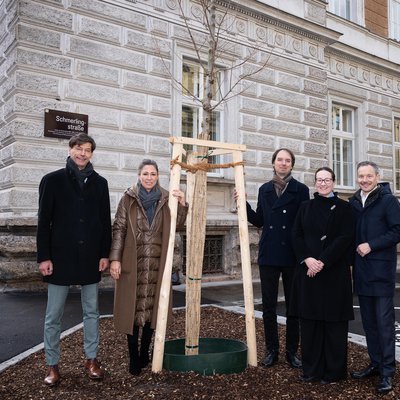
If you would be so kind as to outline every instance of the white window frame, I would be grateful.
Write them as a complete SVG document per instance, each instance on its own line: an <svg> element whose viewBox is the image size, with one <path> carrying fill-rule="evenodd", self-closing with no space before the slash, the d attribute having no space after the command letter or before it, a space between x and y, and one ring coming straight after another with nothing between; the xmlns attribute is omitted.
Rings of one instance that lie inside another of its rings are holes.
<svg viewBox="0 0 400 400"><path fill-rule="evenodd" d="M343 18L356 23L360 25L364 25L364 0L329 0L329 8L328 8L330 12ZM345 13L346 3L348 3L348 10L349 16Z"/></svg>
<svg viewBox="0 0 400 400"><path fill-rule="evenodd" d="M400 41L400 0L389 0L389 37L398 41Z"/></svg>
<svg viewBox="0 0 400 400"><path fill-rule="evenodd" d="M395 115L393 119L393 169L394 173L393 180L393 187L396 192L400 192L400 115ZM398 163L395 162L397 158ZM397 135L397 140L395 139Z"/></svg>
<svg viewBox="0 0 400 400"><path fill-rule="evenodd" d="M198 112L198 125L196 128L197 132L193 132L194 138L200 132L203 113L204 111L201 102L197 101L190 95L184 93L184 88L182 86L176 90L177 98L176 104L179 111L177 114L176 123L176 130L181 136L182 132L182 110L184 106L196 109ZM203 94L203 86L204 82L203 75L199 62L193 57L182 55L180 55L176 64L175 75L179 83L183 81L183 67L184 63L195 65L200 67L200 74L198 82L199 86L199 93ZM214 111L219 113L219 121L218 136L211 139L224 142L224 130L225 112L224 101L221 104L217 105ZM220 177L224 174L222 169L211 171L209 171L208 175L216 177ZM223 156L217 156L215 162L219 163L223 163ZM217 101L213 100L211 104L216 105ZM224 81L221 76L221 81Z"/></svg>
<svg viewBox="0 0 400 400"><path fill-rule="evenodd" d="M356 108L338 101L332 101L330 105L330 134L331 164L336 176L336 187L343 189L353 189L355 185L355 173L356 163L355 159L356 149ZM345 182L345 165L343 161L344 157L344 142L348 140L351 144L351 155L350 153L351 160L347 170L349 178L349 182ZM343 112L350 112L351 131L345 130L343 127ZM335 151L334 146L334 142L338 140L340 143L339 166L338 168L337 163L334 158ZM339 129L336 129L334 122L334 116L333 109L338 108L340 112Z"/></svg>

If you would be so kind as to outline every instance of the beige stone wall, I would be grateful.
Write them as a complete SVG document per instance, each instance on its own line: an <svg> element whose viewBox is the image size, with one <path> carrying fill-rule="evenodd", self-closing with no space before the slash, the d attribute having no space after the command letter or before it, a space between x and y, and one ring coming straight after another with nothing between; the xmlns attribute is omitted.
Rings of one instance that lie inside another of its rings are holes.
<svg viewBox="0 0 400 400"><path fill-rule="evenodd" d="M97 171L108 179L113 213L124 190L136 181L136 169L142 158L154 158L160 165L162 186L168 187L170 154L169 135L179 135L180 107L178 88L173 79L183 56L193 56L193 50L176 0L111 1L91 0L4 0L0 7L0 50L0 219L9 221L1 228L7 245L0 247L0 283L18 279L34 279L34 220L37 214L38 184L45 173L64 166L67 153L67 141L43 137L45 108L89 114L89 132L98 144L93 160ZM248 200L255 207L259 186L272 177L271 156L277 147L290 147L296 154L295 177L312 186L314 169L330 163L329 111L332 97L353 102L358 108L357 132L362 136L357 145L357 157L373 159L383 166L385 179L393 181L393 164L391 127L392 115L400 115L400 79L398 66L377 56L384 47L374 47L373 57L340 43L341 31L327 28L326 2L318 0L296 0L292 9L287 2L281 11L276 1L254 1L230 2L226 51L220 62L243 58L252 51L253 55L243 66L241 73L248 73L266 62L265 68L241 82L242 92L223 106L224 118L223 141L247 145L245 175ZM209 206L207 221L209 231L219 230L225 235L223 270L229 275L240 276L240 251L237 240L237 225L232 204L233 172L225 169L220 175L209 179ZM196 26L196 37L202 37L198 4L185 0L184 7L191 25ZM257 276L257 229L250 229L253 272ZM363 28L348 23L342 30L351 29L358 35ZM374 14L373 5L378 2L365 2Z"/></svg>

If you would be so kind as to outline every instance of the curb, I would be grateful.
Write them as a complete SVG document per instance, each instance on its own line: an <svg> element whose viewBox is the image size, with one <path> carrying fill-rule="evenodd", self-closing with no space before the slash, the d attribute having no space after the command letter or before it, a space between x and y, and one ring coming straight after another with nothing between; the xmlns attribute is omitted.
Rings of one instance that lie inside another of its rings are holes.
<svg viewBox="0 0 400 400"><path fill-rule="evenodd" d="M41 344L35 346L28 350L0 364L0 373L6 369L16 364L31 355L43 349L44 347L44 343L39 343ZM238 306L223 306L216 304L204 304L200 307L214 307L222 309L244 315L246 314L244 307ZM367 348L366 340L364 336L352 333L348 333L348 341ZM80 323L75 326L61 333L61 339L69 335L82 328L83 328L83 323ZM277 316L277 322L282 325L286 325L286 318L281 316ZM262 319L262 311L254 311L255 318ZM396 361L400 362L400 348L396 347ZM114 316L111 314L100 316L100 319L107 318L111 318ZM175 307L174 310L178 310L185 309L185 307Z"/></svg>

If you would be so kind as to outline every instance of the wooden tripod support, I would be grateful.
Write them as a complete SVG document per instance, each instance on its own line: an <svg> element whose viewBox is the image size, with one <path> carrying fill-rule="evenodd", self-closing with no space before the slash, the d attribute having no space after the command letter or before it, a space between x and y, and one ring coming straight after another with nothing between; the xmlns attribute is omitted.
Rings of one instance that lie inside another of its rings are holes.
<svg viewBox="0 0 400 400"><path fill-rule="evenodd" d="M212 155L232 154L234 165L235 184L236 190L239 196L237 202L242 271L246 321L246 332L248 352L247 360L249 365L257 367L257 358L253 293L247 215L246 208L243 157L243 152L246 151L246 146L219 142L181 137L171 137L169 140L173 147L172 159L181 161L184 150L184 144L201 146L214 149ZM175 240L177 214L178 200L170 194L175 189L179 189L181 166L176 162L172 168L171 172L169 190L169 204L171 215L171 227L165 267L161 285L157 318L152 365L152 372L160 372L162 369L169 302L171 286L171 278Z"/></svg>

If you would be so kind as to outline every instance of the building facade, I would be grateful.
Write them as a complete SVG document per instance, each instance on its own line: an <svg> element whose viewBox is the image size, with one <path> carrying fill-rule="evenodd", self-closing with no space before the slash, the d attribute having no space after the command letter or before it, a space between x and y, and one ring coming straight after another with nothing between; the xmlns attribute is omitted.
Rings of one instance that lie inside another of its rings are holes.
<svg viewBox="0 0 400 400"><path fill-rule="evenodd" d="M98 144L93 160L96 170L108 179L113 213L124 190L136 182L137 167L143 158L152 158L159 162L162 186L168 187L171 147L168 141L169 136L197 136L201 128L202 108L196 97L201 96L207 52L195 50L191 37L204 45L208 36L204 26L204 14L199 1L175 0L0 0L0 284L5 288L38 287L40 281L35 260L35 236L38 202L38 184L43 175L66 164L67 140L44 136L44 113L50 109L85 114L89 120L89 132ZM333 166L337 175L337 189L345 198L356 190L355 165L362 160L372 160L382 167L382 180L389 181L395 194L400 195L400 0L253 0L239 1L215 0L217 21L222 24L218 83L219 93L215 92L212 139L246 145L245 176L248 201L255 207L259 186L272 177L271 156L277 147L289 147L297 155L294 176L312 187L314 170L323 165ZM205 273L222 273L236 278L241 272L237 218L233 201L234 175L230 168L209 172ZM256 276L258 230L250 228L250 237L252 260ZM232 93L228 101L218 102L227 93ZM229 162L228 157L220 156L218 163ZM184 249L185 241L183 236L179 246Z"/></svg>

